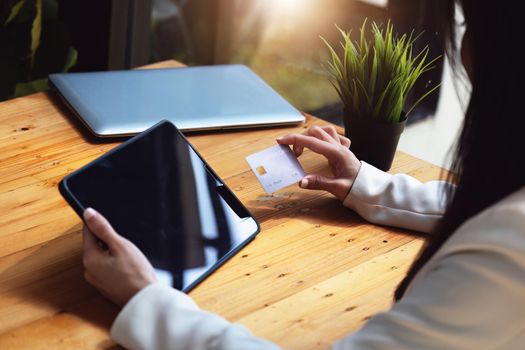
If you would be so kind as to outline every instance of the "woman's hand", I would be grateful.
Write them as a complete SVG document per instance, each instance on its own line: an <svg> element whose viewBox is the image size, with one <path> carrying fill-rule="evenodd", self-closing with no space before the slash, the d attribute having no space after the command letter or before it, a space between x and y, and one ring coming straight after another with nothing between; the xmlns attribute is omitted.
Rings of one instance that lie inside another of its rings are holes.
<svg viewBox="0 0 525 350"><path fill-rule="evenodd" d="M313 126L302 134L291 134L278 138L277 143L285 145L292 145L294 153L298 158L303 152L304 148L307 148L326 157L334 177L327 177L315 174L311 174L304 177L299 183L300 187L308 189L326 190L331 193L342 202L346 197L360 169L361 163L349 149L351 142L348 138L338 134L336 130L333 126Z"/></svg>
<svg viewBox="0 0 525 350"><path fill-rule="evenodd" d="M83 229L84 242L83 249L84 278L106 297L119 306L123 306L139 291L148 285L157 281L152 265L137 247L133 243L116 233L108 221L99 213L89 208L84 211L83 216L86 224ZM104 243L106 247L97 240L97 238Z"/></svg>

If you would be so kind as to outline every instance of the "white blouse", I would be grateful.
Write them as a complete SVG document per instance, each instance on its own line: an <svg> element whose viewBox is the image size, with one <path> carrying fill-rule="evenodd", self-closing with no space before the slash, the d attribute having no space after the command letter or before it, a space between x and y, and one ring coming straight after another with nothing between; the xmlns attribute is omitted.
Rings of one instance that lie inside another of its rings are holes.
<svg viewBox="0 0 525 350"><path fill-rule="evenodd" d="M464 223L417 274L402 299L388 311L372 317L363 328L334 344L333 349L441 349L525 349L525 187ZM244 326L232 324L219 316L199 309L190 297L174 289L158 284L152 284L138 293L125 305L112 326L111 333L114 340L130 349L278 349L277 345L253 336ZM374 223L401 227L429 233L442 216L444 207L441 194L447 183L434 181L423 184L408 175L389 175L362 161L361 169L351 190L344 201L344 205L354 210L367 220Z"/></svg>

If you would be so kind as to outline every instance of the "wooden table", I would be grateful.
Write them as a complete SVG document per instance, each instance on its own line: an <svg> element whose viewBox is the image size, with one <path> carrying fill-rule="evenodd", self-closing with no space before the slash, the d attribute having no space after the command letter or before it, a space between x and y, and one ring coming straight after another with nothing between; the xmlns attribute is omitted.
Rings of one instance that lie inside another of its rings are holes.
<svg viewBox="0 0 525 350"><path fill-rule="evenodd" d="M422 239L410 232L368 224L328 194L291 187L271 196L266 195L244 160L245 156L275 144L275 138L286 133L299 132L314 124L320 125L327 123L308 115L306 124L300 126L200 133L190 135L189 139L263 226L256 239L190 294L201 307L220 314L232 321L244 324L256 334L291 349L326 348L335 340L358 329L370 316L389 307L394 289L421 246ZM83 280L81 260L81 221L60 196L56 185L62 177L108 151L118 144L95 141L51 93L40 93L0 103L0 349L26 348L31 349L107 349L119 347L108 337L108 330L118 310ZM423 181L439 178L442 169L403 153L397 153L392 172L408 173ZM307 172L328 173L327 161L307 150L300 160ZM178 65L172 61L155 65L163 67Z"/></svg>

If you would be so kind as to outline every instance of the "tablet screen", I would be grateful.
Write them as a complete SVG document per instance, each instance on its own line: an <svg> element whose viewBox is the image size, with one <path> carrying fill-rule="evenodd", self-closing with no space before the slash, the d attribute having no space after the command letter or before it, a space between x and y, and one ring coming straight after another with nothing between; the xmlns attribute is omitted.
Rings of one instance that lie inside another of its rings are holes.
<svg viewBox="0 0 525 350"><path fill-rule="evenodd" d="M249 241L259 230L257 223L238 200L193 149L179 131L170 122L162 122L65 178L61 185L61 191L80 215L85 207L93 207L108 219L118 233L135 243L148 258L156 269L159 278L179 289L187 291L192 288L214 268L220 260L224 260Z"/></svg>

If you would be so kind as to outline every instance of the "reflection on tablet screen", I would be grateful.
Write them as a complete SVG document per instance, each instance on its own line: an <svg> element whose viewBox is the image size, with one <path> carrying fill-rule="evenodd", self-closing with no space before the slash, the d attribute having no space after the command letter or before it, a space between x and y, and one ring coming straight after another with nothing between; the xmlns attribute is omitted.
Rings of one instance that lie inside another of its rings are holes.
<svg viewBox="0 0 525 350"><path fill-rule="evenodd" d="M74 173L67 180L67 187L76 200L84 207L93 207L103 214L113 225L118 233L126 237L140 248L156 268L159 279L179 289L190 290L194 282L198 282L217 261L230 255L259 231L257 223L218 177L214 175L180 133L169 123L165 123L136 137L125 145Z"/></svg>

